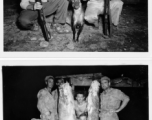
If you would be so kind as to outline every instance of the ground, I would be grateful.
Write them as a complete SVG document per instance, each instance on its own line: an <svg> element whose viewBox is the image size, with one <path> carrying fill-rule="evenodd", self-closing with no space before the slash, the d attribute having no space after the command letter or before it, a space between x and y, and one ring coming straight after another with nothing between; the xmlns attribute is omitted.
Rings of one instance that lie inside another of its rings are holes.
<svg viewBox="0 0 152 120"><path fill-rule="evenodd" d="M53 37L46 46L42 45L44 40L40 38L43 37L41 30L37 32L27 31L19 29L16 24L16 21L19 14L17 9L16 4L12 5L4 5L4 51L66 51L73 52L71 51L90 52L147 52L148 50L148 17L147 4L140 4L128 5L124 4L124 5L120 19L119 25L116 27L113 26L113 35L111 38L107 38L103 37L102 30L101 26L99 30L92 29L92 27L91 26L85 25L83 31L80 36L80 41L77 43L70 42L72 41L72 33L68 34L59 34L53 33L52 35ZM34 40L33 37L37 37Z"/></svg>

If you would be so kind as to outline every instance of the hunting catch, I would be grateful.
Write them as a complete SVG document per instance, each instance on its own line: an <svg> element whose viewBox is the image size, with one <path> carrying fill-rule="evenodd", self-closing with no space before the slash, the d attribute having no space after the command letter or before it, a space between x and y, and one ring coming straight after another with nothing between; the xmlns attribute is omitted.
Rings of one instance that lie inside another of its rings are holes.
<svg viewBox="0 0 152 120"><path fill-rule="evenodd" d="M99 82L95 80L95 81L92 82L90 88L89 89L88 102L87 100L88 104L87 107L88 112L88 116L87 120L99 120L98 112L99 106L99 99L98 95L100 83Z"/></svg>
<svg viewBox="0 0 152 120"><path fill-rule="evenodd" d="M83 29L84 23L84 18L86 7L87 6L86 1L80 0L72 0L72 10L73 8L72 13L72 18L71 22L73 34L73 40L74 42L78 42L79 41L79 37Z"/></svg>
<svg viewBox="0 0 152 120"><path fill-rule="evenodd" d="M72 92L72 89L70 85L68 84L70 83L65 83L61 85L59 92L60 93L59 98L59 109L58 107L59 113L59 120L76 120L74 105L74 100Z"/></svg>

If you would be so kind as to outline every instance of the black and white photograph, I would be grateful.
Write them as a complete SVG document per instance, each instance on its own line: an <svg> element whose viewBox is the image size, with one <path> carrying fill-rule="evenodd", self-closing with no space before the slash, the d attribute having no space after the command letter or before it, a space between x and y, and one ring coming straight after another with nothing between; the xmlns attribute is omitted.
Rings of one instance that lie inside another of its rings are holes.
<svg viewBox="0 0 152 120"><path fill-rule="evenodd" d="M7 65L3 64L1 68L2 76L3 120L149 120L149 65L143 64L135 65L131 64L119 65L111 64L113 65L35 65Z"/></svg>
<svg viewBox="0 0 152 120"><path fill-rule="evenodd" d="M3 0L3 36L4 36L2 41L3 52L7 53L8 52L36 52L34 51L43 52L103 52L134 52L132 53L140 52L145 53L149 52L148 31L148 0Z"/></svg>

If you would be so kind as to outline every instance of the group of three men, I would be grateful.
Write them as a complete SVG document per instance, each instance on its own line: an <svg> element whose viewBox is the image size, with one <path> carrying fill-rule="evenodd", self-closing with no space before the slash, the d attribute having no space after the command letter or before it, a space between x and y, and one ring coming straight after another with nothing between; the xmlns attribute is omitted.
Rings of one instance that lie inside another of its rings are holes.
<svg viewBox="0 0 152 120"><path fill-rule="evenodd" d="M103 91L100 95L100 105L99 109L100 113L99 114L100 120L118 120L118 118L117 113L121 111L128 103L130 98L121 91L110 87L110 78L109 78L105 76L100 79L101 89L102 87ZM42 120L57 120L58 118L57 105L58 107L58 94L57 90L52 90L53 87L55 82L53 76L48 76L45 78L45 82L47 86L47 87L39 91L37 96L38 98L38 102L37 107L41 114L40 116ZM83 96L79 95L76 99L78 100L78 105L77 109L79 106L79 102L81 99L81 103L83 103L81 97ZM58 88L63 82L63 80L61 79L59 80L58 81ZM46 97L48 98L44 100L42 103L41 99L44 99L45 96ZM85 104L81 106L86 106ZM82 109L86 110L83 108L82 108ZM77 112L79 112L78 110Z"/></svg>
<svg viewBox="0 0 152 120"><path fill-rule="evenodd" d="M38 11L36 10L39 10L43 8L44 15L47 16L54 15L53 22L53 28L59 32L69 32L67 31L69 30L65 29L66 21L68 11L69 1L71 0L42 0L42 4L41 4L35 0L21 0L21 1L20 5L23 10L20 14L18 18L18 21L21 27L28 30L38 30L38 25L35 24L35 20L37 20L38 16ZM97 20L97 16L101 13L103 13L104 4L104 0L88 0L87 10L86 11L85 18L90 24L90 22L94 24L95 24L93 19L93 22L92 19L96 18ZM121 13L123 4L124 3L120 0L111 0L110 3L110 7L112 15L112 21L114 25L118 25L119 17ZM87 0L83 0L85 1Z"/></svg>

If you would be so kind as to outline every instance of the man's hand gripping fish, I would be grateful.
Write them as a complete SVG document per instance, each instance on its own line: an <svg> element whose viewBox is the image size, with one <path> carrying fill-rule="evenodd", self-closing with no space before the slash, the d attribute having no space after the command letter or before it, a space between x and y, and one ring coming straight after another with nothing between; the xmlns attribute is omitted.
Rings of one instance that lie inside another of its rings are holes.
<svg viewBox="0 0 152 120"><path fill-rule="evenodd" d="M76 120L75 113L74 104L74 100L72 92L72 89L70 85L68 84L70 83L64 83L66 84L62 84L59 91L60 92L59 99L59 109L58 107L59 111L59 120Z"/></svg>
<svg viewBox="0 0 152 120"><path fill-rule="evenodd" d="M89 89L88 102L87 100L88 103L87 108L88 112L88 116L87 120L98 120L99 119L98 115L99 103L99 99L98 95L100 83L99 82L95 80L95 81L92 82L91 85Z"/></svg>

